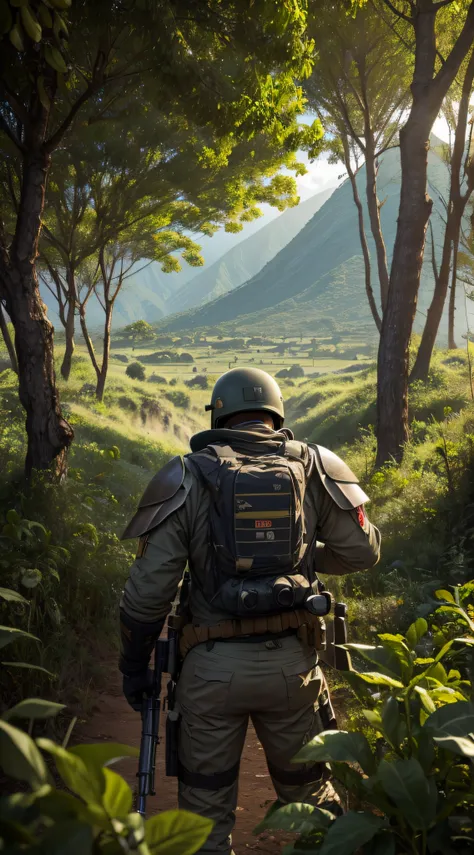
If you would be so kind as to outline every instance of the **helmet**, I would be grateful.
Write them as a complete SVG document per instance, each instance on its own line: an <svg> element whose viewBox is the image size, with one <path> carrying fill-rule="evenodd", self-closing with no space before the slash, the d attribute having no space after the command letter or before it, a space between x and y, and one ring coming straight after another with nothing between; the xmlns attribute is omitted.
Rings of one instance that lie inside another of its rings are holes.
<svg viewBox="0 0 474 855"><path fill-rule="evenodd" d="M222 427L222 422L227 418L235 413L253 411L261 411L270 413L274 418L276 429L280 428L283 424L284 418L284 409L282 393L277 383L273 377L264 371L253 367L247 368L234 368L223 374L217 381L213 389L210 405L206 405L206 411L212 411L211 428L217 428Z"/></svg>

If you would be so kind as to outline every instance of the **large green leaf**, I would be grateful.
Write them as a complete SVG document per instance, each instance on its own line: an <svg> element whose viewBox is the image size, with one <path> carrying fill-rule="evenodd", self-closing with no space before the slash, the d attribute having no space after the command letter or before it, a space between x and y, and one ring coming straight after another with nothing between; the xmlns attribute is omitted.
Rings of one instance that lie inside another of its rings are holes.
<svg viewBox="0 0 474 855"><path fill-rule="evenodd" d="M46 765L33 740L23 731L0 719L0 764L6 774L16 779L25 781L35 790L48 783L49 777Z"/></svg>
<svg viewBox="0 0 474 855"><path fill-rule="evenodd" d="M134 747L119 743L93 743L91 744L81 744L68 749L71 753L81 758L88 767L94 766L101 767L109 765L126 757L139 757L139 749Z"/></svg>
<svg viewBox="0 0 474 855"><path fill-rule="evenodd" d="M84 823L94 826L98 826L103 829L110 829L110 822L104 810L96 805L85 805L83 801L75 796L62 790L55 789L48 792L36 799L35 803L42 816L52 818L56 823L62 820L77 819Z"/></svg>
<svg viewBox="0 0 474 855"><path fill-rule="evenodd" d="M369 743L364 735L356 732L336 731L330 730L317 735L300 750L292 762L353 762L358 763L366 774L371 774L375 766L374 758Z"/></svg>
<svg viewBox="0 0 474 855"><path fill-rule="evenodd" d="M424 725L425 728L431 730L436 737L447 737L456 736L467 737L474 732L474 704L468 701L457 701L457 702L445 705L439 708L429 716Z"/></svg>
<svg viewBox="0 0 474 855"><path fill-rule="evenodd" d="M400 720L399 703L395 697L389 696L385 702L382 712L382 724L383 732L390 743L394 746L398 747L399 743L399 730Z"/></svg>
<svg viewBox="0 0 474 855"><path fill-rule="evenodd" d="M395 655L394 651L381 645L376 646L356 643L349 643L341 646L360 655L368 661L376 665L380 671L396 679L401 676L401 664L399 658Z"/></svg>
<svg viewBox="0 0 474 855"><path fill-rule="evenodd" d="M14 627L9 627L1 625L0 628L0 649L4 647L10 643L19 639L20 638L27 638L38 641L40 640L37 637L29 633Z"/></svg>
<svg viewBox="0 0 474 855"><path fill-rule="evenodd" d="M390 687L391 688L404 688L404 684L401 682L387 675L376 672L359 672L358 675L363 681L371 685Z"/></svg>
<svg viewBox="0 0 474 855"><path fill-rule="evenodd" d="M52 702L41 699L32 698L23 700L3 714L3 719L7 720L19 718L22 719L45 719L55 717L61 710L65 708L65 705Z"/></svg>
<svg viewBox="0 0 474 855"><path fill-rule="evenodd" d="M450 736L446 737L434 737L434 740L440 748L445 749L457 754L468 757L474 758L474 738L458 736Z"/></svg>
<svg viewBox="0 0 474 855"><path fill-rule="evenodd" d="M326 829L330 824L334 817L330 812L305 803L291 803L270 812L258 826L254 829L254 833L258 834L267 829L287 831L288 832L296 832L304 834L319 829Z"/></svg>
<svg viewBox="0 0 474 855"><path fill-rule="evenodd" d="M383 646L393 652L395 656L399 659L403 669L408 669L410 673L413 667L409 648L408 648L402 635L395 635L387 633L383 633L378 636Z"/></svg>
<svg viewBox="0 0 474 855"><path fill-rule="evenodd" d="M415 648L423 636L427 633L428 629L428 623L424 618L420 617L415 622L411 624L406 633L406 638L407 642L411 649Z"/></svg>
<svg viewBox="0 0 474 855"><path fill-rule="evenodd" d="M212 821L186 811L170 810L154 816L145 823L146 841L153 855L193 855L206 841L213 827Z"/></svg>
<svg viewBox="0 0 474 855"><path fill-rule="evenodd" d="M105 767L103 771L106 784L103 796L103 805L109 816L116 818L119 817L126 817L128 813L132 810L133 796L131 789L123 778L119 774Z"/></svg>
<svg viewBox="0 0 474 855"><path fill-rule="evenodd" d="M402 812L407 822L416 830L427 829L433 822L436 814L437 792L436 787L432 788L418 759L412 758L388 762L382 759L377 771L377 777L381 782L387 794Z"/></svg>
<svg viewBox="0 0 474 855"><path fill-rule="evenodd" d="M101 804L103 793L105 789L105 780L102 771L91 773L82 759L48 739L42 738L37 740L37 745L43 750L49 753L54 757L57 769L62 779L68 788L81 797L88 804Z"/></svg>
<svg viewBox="0 0 474 855"><path fill-rule="evenodd" d="M361 813L350 811L339 818L331 825L319 851L321 855L352 855L363 845L369 842L385 825L385 820L370 813Z"/></svg>
<svg viewBox="0 0 474 855"><path fill-rule="evenodd" d="M19 593L11 589L0 587L0 598L10 602L19 602L25 604L29 602Z"/></svg>

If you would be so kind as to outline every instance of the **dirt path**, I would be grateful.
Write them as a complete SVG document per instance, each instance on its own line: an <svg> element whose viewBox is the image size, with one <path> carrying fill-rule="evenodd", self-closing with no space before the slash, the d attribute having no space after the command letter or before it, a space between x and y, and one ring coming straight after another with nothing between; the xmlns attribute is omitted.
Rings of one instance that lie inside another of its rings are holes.
<svg viewBox="0 0 474 855"><path fill-rule="evenodd" d="M262 749L253 728L249 725L241 766L237 818L233 841L233 847L236 855L242 855L249 851L271 855L279 855L287 842L268 833L255 837L252 832L275 797ZM110 671L111 677L106 691L98 696L96 709L91 719L80 728L77 734L81 741L110 741L139 746L140 738L140 717L128 705L122 695L120 677L114 662ZM148 800L148 815L161 811L177 807L177 787L175 779L167 778L163 775L164 765L164 738L157 751L156 796ZM113 768L120 772L135 791L136 760L126 758ZM160 717L160 734L164 736L164 716Z"/></svg>

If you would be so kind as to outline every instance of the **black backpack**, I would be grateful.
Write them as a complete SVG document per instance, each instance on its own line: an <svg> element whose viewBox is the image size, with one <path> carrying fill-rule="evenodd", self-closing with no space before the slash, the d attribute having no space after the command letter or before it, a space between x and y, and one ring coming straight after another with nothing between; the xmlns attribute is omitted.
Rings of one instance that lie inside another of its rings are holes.
<svg viewBox="0 0 474 855"><path fill-rule="evenodd" d="M277 453L252 454L236 451L229 446L211 445L187 458L196 466L201 480L210 493L209 539L212 546L212 566L207 574L203 593L208 601L238 617L251 610L260 615L282 611L282 605L277 596L282 584L295 590L303 589L286 603L283 608L295 608L302 596L307 597L311 584L304 559L306 550L305 535L304 501L309 453L306 445L295 441L285 441Z"/></svg>

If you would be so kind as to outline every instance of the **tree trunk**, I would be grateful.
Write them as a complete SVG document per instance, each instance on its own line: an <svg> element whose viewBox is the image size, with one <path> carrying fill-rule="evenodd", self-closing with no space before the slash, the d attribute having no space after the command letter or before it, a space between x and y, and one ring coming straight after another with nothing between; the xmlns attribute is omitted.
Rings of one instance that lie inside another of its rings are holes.
<svg viewBox="0 0 474 855"><path fill-rule="evenodd" d="M68 292L67 309L64 326L65 332L65 351L61 368L62 377L67 381L69 378L72 365L72 359L75 348L74 336L75 330L75 315L77 300L76 300L75 277L74 269L68 272Z"/></svg>
<svg viewBox="0 0 474 855"><path fill-rule="evenodd" d="M99 374L96 389L96 399L101 402L103 399L109 364L111 330L113 307L113 303L106 302L106 314L104 328L102 366Z"/></svg>
<svg viewBox="0 0 474 855"><path fill-rule="evenodd" d="M448 314L448 349L452 350L457 349L457 347L454 336L455 322L456 296L457 274L458 253L459 245L459 231L453 246L453 260L450 295Z"/></svg>
<svg viewBox="0 0 474 855"><path fill-rule="evenodd" d="M433 297L429 308L420 346L410 379L425 381L428 376L431 359L445 304L448 289L452 248L458 245L462 219L466 205L472 192L472 181L471 170L468 170L468 183L466 192L461 194L461 169L466 143L466 133L472 85L474 78L474 52L473 50L464 76L451 162L450 192L447 211L447 217L439 275L436 279ZM448 323L449 333L453 342L455 337L451 333L454 327L454 305L453 303L452 318ZM450 319L451 317L451 300L450 302Z"/></svg>
<svg viewBox="0 0 474 855"><path fill-rule="evenodd" d="M100 374L100 366L99 366L92 341L88 332L85 314L85 309L84 305L81 305L79 311L80 324L82 333L85 341L92 364L96 373L97 381L98 382Z"/></svg>
<svg viewBox="0 0 474 855"><path fill-rule="evenodd" d="M413 101L408 119L400 134L401 170L402 175L399 213L386 310L383 319L378 359L377 417L377 450L376 465L380 466L392 459L401 461L408 432L408 348L415 316L427 225L433 202L427 195L427 156L431 129L445 97L466 55L472 47L474 35L474 2L471 2L461 33L441 69L435 74L437 53L435 30L436 16L442 4L417 4L413 23L415 34L415 64L412 83Z"/></svg>
<svg viewBox="0 0 474 855"><path fill-rule="evenodd" d="M449 282L452 240L451 235L456 228L456 224L449 221L450 217L448 212L448 221L446 225L442 257L439 274L435 282L435 287L431 303L429 307L420 345L410 377L411 382L419 380L425 381L428 377L432 354L444 308Z"/></svg>
<svg viewBox="0 0 474 855"><path fill-rule="evenodd" d="M428 119L421 123L412 114L400 134L400 144L402 171L402 184L397 232L394 249L388 301L383 320L378 359L377 434L378 443L376 465L380 466L392 459L398 462L403 458L403 449L408 437L408 397L407 393L408 349L416 308L427 225L432 207L432 200L426 195L427 171L427 156L429 145L429 134L433 122Z"/></svg>
<svg viewBox="0 0 474 855"><path fill-rule="evenodd" d="M18 359L19 375L19 396L26 413L26 427L28 444L25 468L28 477L34 469L52 469L57 478L66 474L67 450L73 438L73 430L62 417L56 385L53 354L53 327L46 314L46 308L41 300L35 268L35 262L43 208L46 178L49 168L49 157L39 147L34 154L28 153L24 158L22 187L17 225L9 256L4 251L0 265L0 287L7 311L15 330L15 346Z"/></svg>
<svg viewBox="0 0 474 855"><path fill-rule="evenodd" d="M18 375L18 365L14 347L2 307L0 302L0 328L9 356L12 370Z"/></svg>
<svg viewBox="0 0 474 855"><path fill-rule="evenodd" d="M385 311L388 297L389 283L389 275L388 271L386 249L381 227L380 214L380 207L377 195L377 169L375 163L375 151L372 136L372 132L369 125L367 129L366 144L366 194L372 235L375 243L380 290L382 313Z"/></svg>
<svg viewBox="0 0 474 855"><path fill-rule="evenodd" d="M347 145L343 138L343 142L345 157L345 165L350 179L354 202L357 208L358 218L359 237L364 261L365 277L365 287L368 300L372 315L378 331L380 334L382 323L375 301L371 280L371 267L370 256L366 238L363 214L363 209L358 190L355 175L350 162L350 153Z"/></svg>

